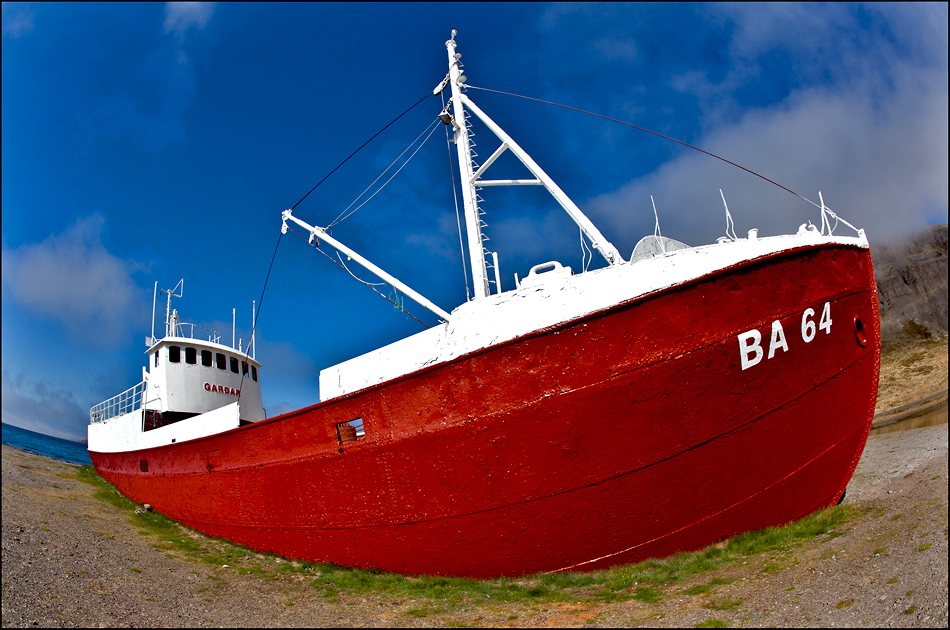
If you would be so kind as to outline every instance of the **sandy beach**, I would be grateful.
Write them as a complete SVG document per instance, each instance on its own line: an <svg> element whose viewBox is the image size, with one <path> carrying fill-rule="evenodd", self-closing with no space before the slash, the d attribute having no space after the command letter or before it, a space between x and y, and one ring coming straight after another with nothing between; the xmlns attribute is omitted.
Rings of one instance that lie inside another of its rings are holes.
<svg viewBox="0 0 950 630"><path fill-rule="evenodd" d="M682 582L662 586L662 601L650 603L639 601L606 602L585 597L582 591L567 601L516 602L478 601L442 608L423 598L395 598L384 592L336 593L331 597L309 584L313 578L297 573L242 573L232 567L201 562L156 540L155 535L133 524L131 510L122 510L94 496L96 488L76 478L78 467L2 445L2 626L412 626L693 626L706 622L755 626L948 626L948 424L871 436L844 503L857 508L842 528L784 550L760 554ZM689 594L711 580L721 584L712 593Z"/></svg>

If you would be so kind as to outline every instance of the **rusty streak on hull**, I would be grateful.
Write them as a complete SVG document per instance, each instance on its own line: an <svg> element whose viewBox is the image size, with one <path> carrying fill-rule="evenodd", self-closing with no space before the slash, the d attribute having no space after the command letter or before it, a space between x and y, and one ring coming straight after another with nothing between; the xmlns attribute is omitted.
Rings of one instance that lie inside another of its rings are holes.
<svg viewBox="0 0 950 630"><path fill-rule="evenodd" d="M190 442L127 453L90 453L97 470L124 494L205 533L292 558L406 573L487 577L564 570L588 570L701 547L742 531L786 523L838 501L847 486L868 436L876 398L880 357L878 301L868 249L826 244L766 256L624 304L293 413ZM742 371L737 335L753 328L761 330L766 353L773 320L781 320L789 348ZM833 325L806 344L800 331L805 308L820 309L830 302ZM363 418L365 438L340 445L335 424ZM862 321L867 344L858 343L854 318Z"/></svg>

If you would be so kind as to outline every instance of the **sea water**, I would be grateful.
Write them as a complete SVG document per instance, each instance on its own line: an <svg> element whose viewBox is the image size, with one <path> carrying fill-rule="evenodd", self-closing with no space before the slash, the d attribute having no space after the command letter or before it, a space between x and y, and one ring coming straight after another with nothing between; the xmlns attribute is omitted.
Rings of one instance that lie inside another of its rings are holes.
<svg viewBox="0 0 950 630"><path fill-rule="evenodd" d="M79 465L92 465L87 449L85 444L34 432L3 423L2 427L2 443L35 453Z"/></svg>

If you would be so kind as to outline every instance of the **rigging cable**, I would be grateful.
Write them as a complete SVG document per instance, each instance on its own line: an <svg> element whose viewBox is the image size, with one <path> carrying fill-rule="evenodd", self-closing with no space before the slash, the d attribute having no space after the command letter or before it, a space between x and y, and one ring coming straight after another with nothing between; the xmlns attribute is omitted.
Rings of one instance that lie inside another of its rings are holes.
<svg viewBox="0 0 950 630"><path fill-rule="evenodd" d="M782 185L749 169L717 155L685 142L645 128L600 114L561 104L537 98L486 88L479 87L466 84L466 88L476 89L525 99L552 105L597 117L637 129L682 145L727 163L764 180L784 190L817 207L822 208L818 204ZM830 212L830 208L825 207L826 211Z"/></svg>
<svg viewBox="0 0 950 630"><path fill-rule="evenodd" d="M297 202L292 206L291 210L295 209L302 202L319 186L358 152L389 127L410 111L423 102L432 92L427 92L423 97L396 117L362 144L326 175ZM252 326L251 339L253 341L260 310L263 302L263 298L276 255L283 233L281 232L278 239L267 273ZM242 377L239 390L243 387L244 371L242 368ZM422 322L406 311L404 311L418 321Z"/></svg>
<svg viewBox="0 0 950 630"><path fill-rule="evenodd" d="M372 283L367 282L359 278L354 274L344 265L330 256L316 245L313 245L316 250L349 273L355 278L363 283L392 304L398 309L411 317L428 330L430 327L401 306L375 288ZM287 228L304 241L311 245L308 239L304 237L291 227Z"/></svg>
<svg viewBox="0 0 950 630"><path fill-rule="evenodd" d="M283 232L281 231L279 235L265 279L260 298L258 302L257 308L252 325L252 329L248 347L249 348L254 339L254 335L256 330L256 325L258 320L261 307L263 302L263 298L276 255L282 238ZM245 370L241 369L242 375L240 384L238 389L241 391L243 387L243 382L245 375ZM249 353L245 352L246 356Z"/></svg>
<svg viewBox="0 0 950 630"><path fill-rule="evenodd" d="M354 151L321 180L290 209L293 210L305 199L320 185L331 175L370 142L406 114L424 101L427 97L431 95L431 92L427 92L422 98L399 115L377 132Z"/></svg>
<svg viewBox="0 0 950 630"><path fill-rule="evenodd" d="M405 167L428 140L431 136L440 120L436 118L431 125L424 130L356 199L345 209L339 215L334 221L330 223L326 229L330 228L346 219L360 209L374 197ZM428 135L403 164L367 199L354 209L349 211L352 206L390 170L393 166L422 136L426 131L430 131Z"/></svg>

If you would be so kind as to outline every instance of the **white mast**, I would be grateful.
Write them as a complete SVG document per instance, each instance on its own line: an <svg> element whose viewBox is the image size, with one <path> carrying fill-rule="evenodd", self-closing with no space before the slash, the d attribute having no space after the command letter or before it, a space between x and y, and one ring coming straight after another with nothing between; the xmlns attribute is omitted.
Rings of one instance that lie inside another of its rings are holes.
<svg viewBox="0 0 950 630"><path fill-rule="evenodd" d="M467 233L468 247L472 269L475 300L486 297L490 294L481 233L481 223L473 177L470 146L460 87L461 70L459 60L462 56L456 53L454 37L457 31L453 29L451 39L446 42L454 118L456 125L455 141L457 149L462 181L461 185Z"/></svg>
<svg viewBox="0 0 950 630"><path fill-rule="evenodd" d="M460 90L465 78L461 74L459 59L461 55L456 53L456 30L452 30L452 39L446 42L449 62L449 82L451 86L453 112L456 142L462 179L462 190L470 255L476 299L490 295L481 232L482 224L477 203L477 188L488 186L536 185L544 186L589 239L598 252L612 265L624 261L619 252L600 232L579 208L521 147ZM469 138L465 115L466 106L503 142L479 169L473 173ZM511 150L536 179L520 179L486 180L481 179L484 172L505 150Z"/></svg>
<svg viewBox="0 0 950 630"><path fill-rule="evenodd" d="M154 345L155 341L154 333L155 325L155 311L157 296L157 287L158 281L155 281L153 292L152 320L151 333L148 344L149 346Z"/></svg>
<svg viewBox="0 0 950 630"><path fill-rule="evenodd" d="M473 178L472 185L485 186L524 185L543 185L574 221L591 241L594 246L611 265L624 261L619 252L600 232L588 218L532 158L486 114L472 102L467 95L461 94L460 99L502 142L501 146L479 170L479 177L488 165L506 149L510 149L538 180L481 180L477 177Z"/></svg>

